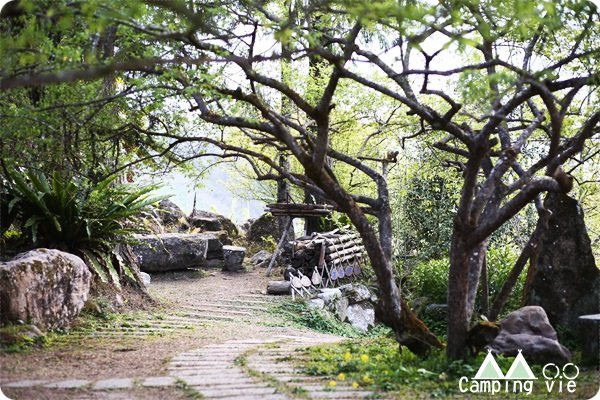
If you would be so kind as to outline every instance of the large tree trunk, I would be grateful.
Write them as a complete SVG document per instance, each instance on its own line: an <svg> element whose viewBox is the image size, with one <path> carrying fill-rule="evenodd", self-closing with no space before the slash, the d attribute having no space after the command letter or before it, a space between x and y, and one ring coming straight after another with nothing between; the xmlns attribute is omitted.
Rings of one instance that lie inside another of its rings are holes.
<svg viewBox="0 0 600 400"><path fill-rule="evenodd" d="M466 357L466 339L469 326L470 314L468 310L469 276L469 259L471 254L465 243L463 236L455 227L451 243L449 276L448 289L448 313L447 330L448 334L447 349L447 356L451 359L458 359Z"/></svg>

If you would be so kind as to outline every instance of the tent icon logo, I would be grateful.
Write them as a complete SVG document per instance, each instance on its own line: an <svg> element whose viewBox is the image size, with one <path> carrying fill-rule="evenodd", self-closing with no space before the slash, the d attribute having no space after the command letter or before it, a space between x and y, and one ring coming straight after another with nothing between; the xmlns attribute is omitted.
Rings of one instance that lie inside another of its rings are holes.
<svg viewBox="0 0 600 400"><path fill-rule="evenodd" d="M520 349L518 353L506 374L499 367L491 351L489 350L481 365L474 377L470 380L466 377L461 377L459 381L459 388L461 392L482 393L496 394L500 392L511 393L524 393L531 394L533 387L533 381L537 379L524 357Z"/></svg>

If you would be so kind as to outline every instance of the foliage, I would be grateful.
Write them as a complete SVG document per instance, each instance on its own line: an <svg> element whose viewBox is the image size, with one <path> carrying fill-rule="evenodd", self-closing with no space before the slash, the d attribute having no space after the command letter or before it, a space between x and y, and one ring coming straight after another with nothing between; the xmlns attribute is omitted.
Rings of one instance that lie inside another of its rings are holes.
<svg viewBox="0 0 600 400"><path fill-rule="evenodd" d="M319 332L333 334L350 338L367 337L374 337L389 334L390 329L382 325L378 325L366 333L364 333L354 328L349 324L340 321L328 312L308 307L306 302L300 301L294 302L290 301L274 306L272 312L295 326L311 329Z"/></svg>
<svg viewBox="0 0 600 400"><path fill-rule="evenodd" d="M412 299L427 298L427 303L446 304L447 298L449 259L447 258L436 259L419 263L408 275L403 289ZM491 247L488 251L486 257L488 272L489 298L492 299L497 295L509 274L518 256L518 252L510 246L503 247ZM525 276L525 270L520 276L504 309L510 311L520 307L520 304Z"/></svg>
<svg viewBox="0 0 600 400"><path fill-rule="evenodd" d="M50 178L37 171L20 172L13 170L9 172L11 180L7 188L13 197L9 208L16 209L22 223L22 229L34 245L39 246L54 247L74 252L82 256L103 282L108 282L108 275L114 284L119 285L121 277L114 264L116 262L130 278L135 279L133 274L117 253L113 252L115 246L136 229L125 224L150 205L164 198L150 195L156 186L148 186L134 189L123 185L116 185L114 177L101 182L97 185L91 185L87 182L64 178L56 171Z"/></svg>
<svg viewBox="0 0 600 400"><path fill-rule="evenodd" d="M449 255L450 240L452 233L452 222L460 192L459 181L459 176L455 171L442 169L433 158L425 157L420 160L410 160L411 164L406 170L406 178L395 182L391 187L395 194L393 212L395 232L397 246L404 254L397 255L414 257L419 261L423 260L438 259Z"/></svg>
<svg viewBox="0 0 600 400"><path fill-rule="evenodd" d="M407 351L402 351L393 339L385 337L347 341L339 344L331 344L309 348L297 361L307 374L326 376L334 381L349 381L356 385L379 390L397 392L400 398L435 398L459 395L458 380L462 375L472 379L485 357L483 353L468 361L457 361L449 362L442 350L434 350L428 358L422 359ZM595 382L595 371L584 371L577 379L578 393L581 389L582 383ZM495 356L501 370L506 371L511 367L514 357ZM545 399L541 381L531 398ZM535 376L541 376L541 366L531 365Z"/></svg>

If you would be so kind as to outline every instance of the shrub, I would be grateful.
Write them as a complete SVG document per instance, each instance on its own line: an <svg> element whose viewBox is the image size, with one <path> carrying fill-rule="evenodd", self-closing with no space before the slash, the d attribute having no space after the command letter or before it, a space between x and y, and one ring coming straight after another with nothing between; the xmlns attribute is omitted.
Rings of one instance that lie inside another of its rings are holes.
<svg viewBox="0 0 600 400"><path fill-rule="evenodd" d="M103 282L108 282L108 275L114 284L120 286L121 272L135 280L135 276L114 247L121 242L135 230L131 227L127 227L126 223L150 205L165 198L152 196L150 192L154 190L156 186L145 186L134 190L124 185L115 184L115 177L105 180L94 186L83 180L67 179L55 172L50 178L39 172L30 171L25 174L12 169L9 176L8 191L13 198L9 206L10 211L15 210L22 223L23 234L27 236L34 245L56 248L72 252L82 257Z"/></svg>
<svg viewBox="0 0 600 400"><path fill-rule="evenodd" d="M426 298L426 303L447 303L447 295L449 264L449 259L447 257L440 259L421 262L410 272L402 289L413 299ZM492 247L488 250L486 261L488 270L489 296L491 302L500 290L518 257L517 250L510 246ZM519 308L526 273L522 273L505 307L506 311Z"/></svg>

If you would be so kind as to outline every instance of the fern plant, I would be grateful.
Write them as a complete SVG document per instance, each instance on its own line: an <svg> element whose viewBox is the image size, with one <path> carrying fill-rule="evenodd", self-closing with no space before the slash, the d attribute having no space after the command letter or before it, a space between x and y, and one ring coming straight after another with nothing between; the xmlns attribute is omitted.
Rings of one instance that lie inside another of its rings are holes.
<svg viewBox="0 0 600 400"><path fill-rule="evenodd" d="M8 191L13 198L7 208L21 217L23 233L29 236L33 245L58 248L80 255L103 282L111 281L118 287L124 274L134 280L138 280L117 249L119 243L126 242L131 233L136 231L132 219L150 205L168 197L151 195L157 187L152 185L133 189L129 186L116 184L114 177L105 180L96 185L91 185L84 180L68 179L55 172L49 177L37 171L20 172L13 169L9 171Z"/></svg>

